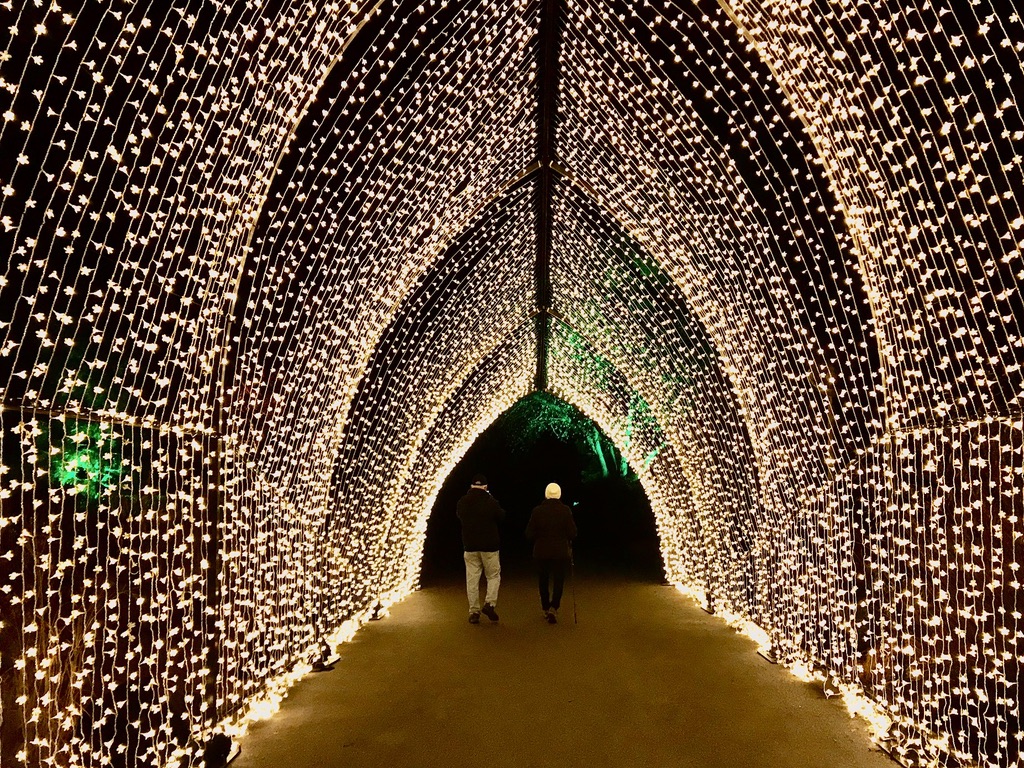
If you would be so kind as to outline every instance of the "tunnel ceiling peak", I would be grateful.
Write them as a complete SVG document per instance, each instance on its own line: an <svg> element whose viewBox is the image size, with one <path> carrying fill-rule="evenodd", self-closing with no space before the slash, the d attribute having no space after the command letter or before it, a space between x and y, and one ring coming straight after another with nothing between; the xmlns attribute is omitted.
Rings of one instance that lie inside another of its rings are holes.
<svg viewBox="0 0 1024 768"><path fill-rule="evenodd" d="M861 698L903 754L952 755L1001 768L1018 765L1022 527L1022 178L1024 25L1011 3L704 0L649 2L562 0L313 3L303 0L143 3L0 4L0 231L0 346L3 591L18 598L0 631L4 718L2 764L169 764L295 676L295 664L415 585L427 515L443 481L480 432L518 399L540 388L567 400L597 422L638 469L655 511L667 576L685 592L746 627L760 626L780 659L820 671ZM105 660L126 658L117 687Z"/></svg>

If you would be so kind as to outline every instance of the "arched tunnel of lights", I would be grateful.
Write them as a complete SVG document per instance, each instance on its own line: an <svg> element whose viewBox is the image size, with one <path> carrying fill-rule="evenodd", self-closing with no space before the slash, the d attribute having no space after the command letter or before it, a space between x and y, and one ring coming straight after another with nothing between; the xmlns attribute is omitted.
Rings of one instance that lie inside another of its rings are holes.
<svg viewBox="0 0 1024 768"><path fill-rule="evenodd" d="M905 763L1021 766L1022 515L1022 180L1024 26L1012 4L987 0L658 0L478 0L394 2L17 0L0 4L0 131L2 496L0 744L4 766L177 765L216 732L235 729L369 616L416 587L427 516L441 483L480 433L517 400L540 388L580 408L616 442L652 500L667 577L704 605L757 637L787 666L827 681Z"/></svg>

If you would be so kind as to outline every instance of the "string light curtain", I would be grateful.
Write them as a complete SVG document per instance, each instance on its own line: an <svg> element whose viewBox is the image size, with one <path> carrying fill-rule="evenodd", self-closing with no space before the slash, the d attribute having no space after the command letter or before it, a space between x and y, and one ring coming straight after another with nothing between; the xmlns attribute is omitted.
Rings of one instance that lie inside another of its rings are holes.
<svg viewBox="0 0 1024 768"><path fill-rule="evenodd" d="M673 572L676 583L699 584L701 598L736 607L747 604L741 581L751 582L753 575L720 564L719 547L729 562L743 561L751 540L760 534L760 495L747 433L715 347L687 307L687 301L667 273L582 192L563 179L555 188L552 277L558 317L573 333L587 366L573 371L575 377L598 383L619 372L628 378L630 389L615 420L624 445L630 446L636 434L657 423L663 439L634 461L640 472L655 461L663 448L671 445L684 477L674 482L676 492L692 499L703 516L701 529L708 537L687 544L709 551L708 562L714 564L716 597L703 593L709 577ZM563 346L552 362L555 367L571 349Z"/></svg>
<svg viewBox="0 0 1024 768"><path fill-rule="evenodd" d="M0 751L4 765L169 765L195 758L210 735L267 712L285 687L358 625L414 586L428 514L441 483L480 432L534 386L538 354L550 389L597 421L637 471L654 508L667 573L682 589L751 634L793 670L818 677L875 720L885 744L909 765L953 757L1001 768L1020 765L1020 565L1024 560L1021 382L1021 116L1013 97L1021 82L1024 32L1018 13L997 3L598 2L594 0L423 3L191 2L151 5L78 0L60 5L2 5L0 211L7 259L0 274L1 500ZM540 16L555 9L558 44L551 197L537 181L539 95ZM535 270L543 206L551 207L550 318L536 325Z"/></svg>
<svg viewBox="0 0 1024 768"><path fill-rule="evenodd" d="M385 579L375 572L389 525L374 520L387 500L374 494L396 457L376 455L382 462L373 464L363 433L383 427L373 405L348 429L349 409L376 345L418 277L435 262L488 202L500 196L531 161L534 129L529 51L536 12L524 3L400 13L360 41L360 56L345 52L296 134L303 139L286 157L255 235L249 262L255 302L239 349L236 398L227 411L232 424L228 458L234 489L225 508L233 516L231 549L251 559L227 570L225 577L241 583L231 594L247 593L238 618L224 617L251 646L273 630L294 640L297 631L314 647L347 615L323 613L324 605L365 604ZM335 588L320 578L322 540L336 535L353 551L346 555L362 570L333 583L345 596L323 597ZM403 402L410 415L405 422L392 413L384 423L396 431L371 435L374 441L388 440L390 449L410 443L429 407L426 401ZM247 689L224 694L233 708L263 684L266 672L239 655L236 673L221 676L225 686L250 676ZM262 569L266 538L291 537L272 549L298 548L277 569ZM293 648L263 645L252 652L273 657L273 674L293 664ZM395 358L412 367L416 361L407 340L391 337ZM403 385L385 369L384 396L401 403ZM452 327L442 349L457 342L458 328ZM371 480L359 476L359 467L381 473ZM269 580L259 585L249 574L262 571ZM279 579L290 569L301 583ZM508 306L486 307L498 318ZM418 396L431 396L427 377Z"/></svg>
<svg viewBox="0 0 1024 768"><path fill-rule="evenodd" d="M1020 568L1021 400L1021 263L1022 121L1018 103L1024 35L1020 14L1001 4L832 4L823 22L810 25L785 9L737 2L733 14L802 117L842 209L868 285L886 388L884 433L857 465L871 483L842 481L875 502L854 507L855 544L866 559L862 676L871 692L888 702L899 720L923 727L910 746L926 755L945 748L994 766L1021 761L1020 682Z"/></svg>
<svg viewBox="0 0 1024 768"><path fill-rule="evenodd" d="M702 524L709 523L721 534L724 527L716 521L697 519L693 494L672 443L667 440L657 421L637 413L642 397L600 351L574 328L558 320L551 328L551 364L548 371L551 391L568 402L574 403L610 437L636 472L651 502L667 576L694 595L704 598L715 568L709 564L708 539L715 534L710 530L705 530Z"/></svg>
<svg viewBox="0 0 1024 768"><path fill-rule="evenodd" d="M422 453L444 462L452 456L452 448L439 452L430 440L443 440L447 445L464 430L460 422L447 428L456 430L452 437L439 437L435 424L448 403L478 410L488 404L465 402L480 397L466 392L455 398L464 383L490 357L522 333L532 314L536 184L526 181L487 208L432 269L426 272L385 334L385 340L370 363L347 420L332 480L329 529L324 533L340 557L352 558L352 549L366 548L359 572L336 582L337 597L360 606L382 594L407 593L415 585L419 560L394 557L410 545L408 534L427 505L435 472L417 460ZM503 367L513 380L523 375ZM525 363L525 371L533 372L533 360ZM499 394L488 382L492 397ZM505 354L519 360L510 348ZM414 473L413 463L422 464Z"/></svg>
<svg viewBox="0 0 1024 768"><path fill-rule="evenodd" d="M445 480L482 432L519 400L532 392L535 384L535 369L537 350L534 322L530 321L522 324L494 347L444 404L444 408L433 421L403 485L397 489L394 518L401 528L394 533L405 549L396 548L396 552L404 552L405 579L411 578L418 570L422 555L427 522L435 500Z"/></svg>
<svg viewBox="0 0 1024 768"><path fill-rule="evenodd" d="M289 8L196 3L171 7L87 2L71 4L8 4L3 7L3 106L0 221L6 233L0 303L3 307L3 495L2 758L5 765L157 764L216 719L210 639L218 635L212 573L216 569L218 528L211 515L217 487L218 377L242 251L285 137L351 30L353 9Z"/></svg>
<svg viewBox="0 0 1024 768"><path fill-rule="evenodd" d="M516 180L533 156L532 54L537 12L529 2L438 7L294 3L174 3L171 8L84 2L72 7L5 7L4 81L13 97L5 109L2 223L16 243L3 277L4 392L5 586L13 596L14 614L3 625L3 755L21 764L163 764L203 741L218 722L240 716L323 641L311 596L322 584L317 549L347 409L370 354L413 283L486 204ZM346 580L367 564L355 558Z"/></svg>
<svg viewBox="0 0 1024 768"><path fill-rule="evenodd" d="M773 651L794 666L858 687L881 705L878 718L889 749L911 764L951 756L999 766L1020 763L1020 591L1020 359L1020 116L1010 94L1021 76L1021 18L1001 7L883 4L637 3L626 9L581 2L568 4L562 55L558 155L573 183L611 214L674 280L716 347L737 398L758 468L761 520L751 531L750 562L726 566L732 583L749 585L739 621L759 622ZM697 520L716 515L697 498ZM642 389L644 371L622 366Z"/></svg>

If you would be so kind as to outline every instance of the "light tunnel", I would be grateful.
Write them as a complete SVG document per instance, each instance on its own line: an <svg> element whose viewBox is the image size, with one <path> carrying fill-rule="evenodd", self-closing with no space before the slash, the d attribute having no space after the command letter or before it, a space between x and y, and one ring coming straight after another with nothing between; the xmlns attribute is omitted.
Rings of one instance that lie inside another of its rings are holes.
<svg viewBox="0 0 1024 768"><path fill-rule="evenodd" d="M165 4L74 0L60 4L0 3L0 142L1 493L0 752L4 766L186 765L217 732L233 733L357 626L416 587L427 518L442 483L480 433L519 399L541 388L576 406L607 433L637 472L652 503L667 577L685 593L759 639L780 662L839 691L905 765L1019 766L1024 474L1021 361L1024 125L1017 99L1024 80L1024 25L1012 3L994 2L459 0L452 2L175 1Z"/></svg>

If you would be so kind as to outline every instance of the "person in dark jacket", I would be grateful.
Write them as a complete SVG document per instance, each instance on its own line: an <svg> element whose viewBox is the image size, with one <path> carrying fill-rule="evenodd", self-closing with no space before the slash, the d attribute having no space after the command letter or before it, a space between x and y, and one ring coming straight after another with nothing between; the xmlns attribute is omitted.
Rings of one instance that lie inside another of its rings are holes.
<svg viewBox="0 0 1024 768"><path fill-rule="evenodd" d="M466 574L467 593L469 604L469 623L479 624L481 611L494 623L499 620L496 608L500 579L500 562L499 558L500 538L498 524L505 516L505 511L488 491L486 477L478 473L473 479L470 489L457 503L457 515L461 522ZM486 584L485 602L482 609L480 603L480 583L481 573L485 576Z"/></svg>
<svg viewBox="0 0 1024 768"><path fill-rule="evenodd" d="M533 555L538 567L538 579L541 604L547 621L552 624L557 623L557 615L563 590L566 568L571 560L571 541L577 536L577 529L570 508L560 501L561 489L556 483L549 483L545 491L545 501L533 509L526 531L526 537L534 541ZM549 583L553 578L553 592L549 595Z"/></svg>

